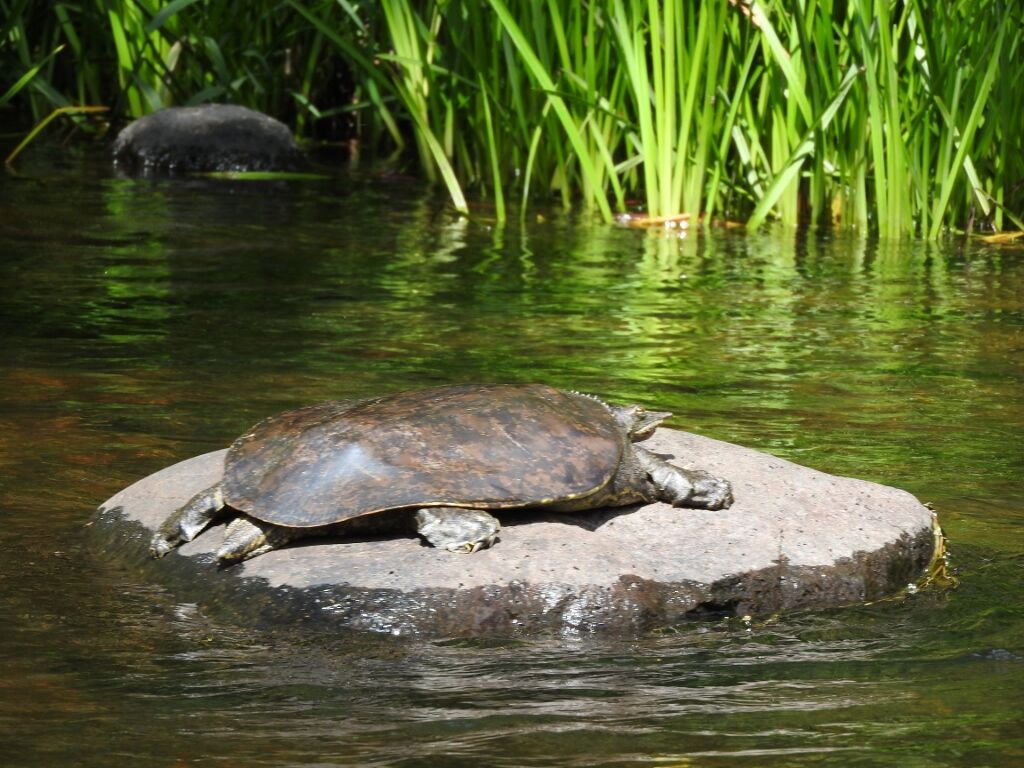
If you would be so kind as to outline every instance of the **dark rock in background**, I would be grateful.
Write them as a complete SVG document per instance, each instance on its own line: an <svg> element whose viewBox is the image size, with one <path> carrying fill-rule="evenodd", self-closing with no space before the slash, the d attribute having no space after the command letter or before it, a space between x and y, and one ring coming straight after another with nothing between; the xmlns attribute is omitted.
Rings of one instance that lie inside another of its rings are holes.
<svg viewBox="0 0 1024 768"><path fill-rule="evenodd" d="M211 104L202 106L166 108L136 120L121 131L113 145L114 162L120 167L139 172L283 171L292 170L302 165L302 156L287 126L264 114L236 105Z"/></svg>
<svg viewBox="0 0 1024 768"><path fill-rule="evenodd" d="M108 556L130 560L189 599L257 621L310 620L344 627L402 634L450 636L533 631L636 632L709 615L766 614L783 610L833 607L888 596L924 575L934 549L933 514L907 492L869 482L825 474L750 449L670 429L662 429L643 445L683 466L703 469L732 481L737 501L727 511L676 509L661 503L573 514L498 513L504 525L497 546L468 556L431 549L411 535L369 539L310 539L226 569L218 569L213 556L222 535L214 528L159 562L147 557L148 538L166 515L222 475L224 450L192 458L143 479L103 503L92 524Z"/></svg>

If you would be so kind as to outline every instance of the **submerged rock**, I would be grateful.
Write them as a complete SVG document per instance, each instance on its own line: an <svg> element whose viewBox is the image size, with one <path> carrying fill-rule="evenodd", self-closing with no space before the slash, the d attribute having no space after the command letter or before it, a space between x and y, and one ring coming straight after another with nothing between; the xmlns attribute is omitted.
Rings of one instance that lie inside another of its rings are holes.
<svg viewBox="0 0 1024 768"><path fill-rule="evenodd" d="M831 607L886 597L921 577L934 553L933 514L910 494L891 487L822 473L754 450L670 429L661 429L643 446L684 467L703 469L732 481L736 501L728 510L677 509L661 503L572 514L498 513L504 525L496 546L467 556L429 548L415 536L351 539L310 539L226 569L217 568L213 554L220 541L219 530L208 531L160 562L148 558L148 540L164 517L200 490L221 479L225 450L185 460L141 480L102 504L91 526L112 556L130 559L186 598L260 621L316 620L350 628L405 634L448 636L547 630L634 632L714 614L765 614L783 610Z"/></svg>
<svg viewBox="0 0 1024 768"><path fill-rule="evenodd" d="M199 171L281 171L296 168L301 160L301 154L287 126L271 117L244 107L235 105L212 104L203 106L166 108L136 120L121 131L113 145L114 160L120 166L139 171L188 172Z"/></svg>

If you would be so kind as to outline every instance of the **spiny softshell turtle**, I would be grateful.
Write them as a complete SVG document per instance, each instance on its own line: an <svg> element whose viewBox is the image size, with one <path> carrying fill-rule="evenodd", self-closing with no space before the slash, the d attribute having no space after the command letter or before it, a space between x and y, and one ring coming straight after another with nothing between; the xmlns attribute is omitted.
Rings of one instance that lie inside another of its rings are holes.
<svg viewBox="0 0 1024 768"><path fill-rule="evenodd" d="M329 402L279 414L263 421L235 441L227 453L223 481L199 493L164 521L150 544L154 556L161 557L224 517L234 516L217 555L222 564L244 560L279 547L301 536L412 525L430 544L453 551L471 552L494 544L500 525L486 510L543 509L568 512L660 500L678 506L718 509L732 504L731 484L701 471L680 469L632 443L649 437L669 413L645 411L641 406L611 406L596 398L543 385L455 385L357 401Z"/></svg>

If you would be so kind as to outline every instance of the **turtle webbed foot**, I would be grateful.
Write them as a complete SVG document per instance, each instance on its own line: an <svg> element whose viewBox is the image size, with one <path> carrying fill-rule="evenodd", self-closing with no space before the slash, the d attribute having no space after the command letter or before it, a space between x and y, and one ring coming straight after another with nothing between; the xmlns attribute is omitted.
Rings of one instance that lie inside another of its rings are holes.
<svg viewBox="0 0 1024 768"><path fill-rule="evenodd" d="M692 471L690 479L693 489L692 494L682 505L712 510L728 508L733 502L732 486L728 481L700 471Z"/></svg>
<svg viewBox="0 0 1024 768"><path fill-rule="evenodd" d="M168 516L159 527L150 542L150 553L155 558L160 558L185 543L191 541L202 532L222 514L224 507L223 495L218 483L197 493L184 505Z"/></svg>
<svg viewBox="0 0 1024 768"><path fill-rule="evenodd" d="M436 507L419 509L415 516L418 533L434 547L460 553L471 553L492 546L496 540L500 529L500 522L484 510L447 507Z"/></svg>
<svg viewBox="0 0 1024 768"><path fill-rule="evenodd" d="M281 527L259 521L241 514L226 526L223 540L216 554L219 564L225 566L244 561L278 548L295 538L295 534Z"/></svg>
<svg viewBox="0 0 1024 768"><path fill-rule="evenodd" d="M185 542L176 537L172 538L159 532L152 537L150 542L149 549L151 556L158 559L163 557Z"/></svg>

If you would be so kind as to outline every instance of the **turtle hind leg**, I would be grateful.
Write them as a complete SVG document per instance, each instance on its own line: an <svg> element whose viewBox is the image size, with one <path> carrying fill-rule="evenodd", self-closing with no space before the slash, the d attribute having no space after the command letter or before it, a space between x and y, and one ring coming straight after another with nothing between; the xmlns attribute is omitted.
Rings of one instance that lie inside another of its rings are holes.
<svg viewBox="0 0 1024 768"><path fill-rule="evenodd" d="M219 483L202 490L196 494L184 505L173 512L161 524L151 540L150 551L154 558L162 557L174 549L193 539L224 514L225 508L221 487Z"/></svg>
<svg viewBox="0 0 1024 768"><path fill-rule="evenodd" d="M415 517L417 532L434 547L454 552L471 553L493 545L500 529L500 523L495 517L483 510L452 507L428 507L417 510Z"/></svg>
<svg viewBox="0 0 1024 768"><path fill-rule="evenodd" d="M654 495L657 500L665 502L677 507L687 507L714 510L728 508L733 502L732 486L727 480L716 477L704 471L681 469L659 458L646 450L634 446L633 450L641 467L654 485Z"/></svg>
<svg viewBox="0 0 1024 768"><path fill-rule="evenodd" d="M215 555L222 566L244 561L278 548L301 535L289 529L260 521L244 515L239 515L226 526L223 542Z"/></svg>

